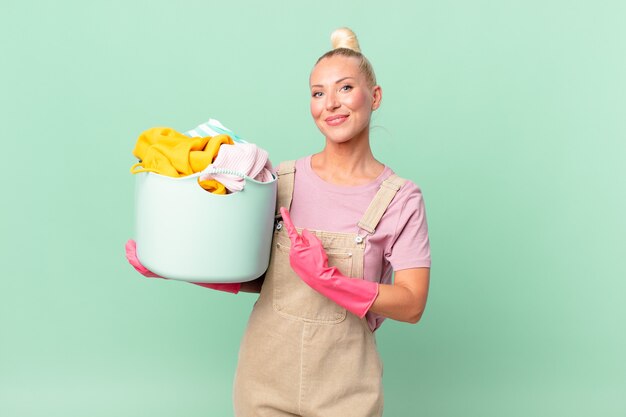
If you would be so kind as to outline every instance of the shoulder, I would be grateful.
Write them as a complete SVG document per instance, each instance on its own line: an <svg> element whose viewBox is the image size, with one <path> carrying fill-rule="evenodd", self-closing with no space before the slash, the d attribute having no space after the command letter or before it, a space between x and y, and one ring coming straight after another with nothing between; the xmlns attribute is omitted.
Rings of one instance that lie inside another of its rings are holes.
<svg viewBox="0 0 626 417"><path fill-rule="evenodd" d="M391 204L395 205L408 206L412 206L417 209L423 202L423 196L421 187L411 180L401 177L400 178L404 179L404 183L397 192ZM395 174L392 170L390 176L386 178L388 178Z"/></svg>
<svg viewBox="0 0 626 417"><path fill-rule="evenodd" d="M383 218L386 218L390 226L395 230L394 234L398 234L407 227L413 226L418 227L425 222L426 214L424 200L421 187L411 180L404 178L405 182L397 192L388 206Z"/></svg>

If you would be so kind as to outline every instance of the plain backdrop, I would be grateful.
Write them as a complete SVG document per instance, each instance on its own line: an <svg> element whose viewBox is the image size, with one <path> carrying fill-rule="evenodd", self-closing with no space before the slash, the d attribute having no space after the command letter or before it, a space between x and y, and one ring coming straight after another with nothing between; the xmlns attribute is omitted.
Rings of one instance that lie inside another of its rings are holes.
<svg viewBox="0 0 626 417"><path fill-rule="evenodd" d="M329 34L338 26L354 28L383 88L383 105L373 116L371 141L376 158L421 186L426 204L432 249L431 291L425 315L417 326L389 321L376 333L384 365L386 416L470 417L587 416L626 417L626 281L625 253L626 171L626 7L623 1L313 1L57 1L2 2L0 9L0 98L2 174L0 216L0 416L179 417L232 415L231 390L239 342L256 296L224 294L184 283L144 279L127 264L123 245L133 234L133 146L140 132L156 125L186 130L212 117L269 151L274 163L320 151L324 141L309 116L308 76L316 59L330 48Z"/></svg>

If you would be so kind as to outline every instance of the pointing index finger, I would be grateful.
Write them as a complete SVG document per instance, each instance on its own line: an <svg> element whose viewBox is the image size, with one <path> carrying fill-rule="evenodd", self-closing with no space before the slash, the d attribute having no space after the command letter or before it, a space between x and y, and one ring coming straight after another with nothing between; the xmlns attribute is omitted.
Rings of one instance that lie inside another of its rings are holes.
<svg viewBox="0 0 626 417"><path fill-rule="evenodd" d="M286 228L287 233L293 245L297 242L299 235L292 222L288 211L284 206L279 209L283 219L283 223Z"/></svg>

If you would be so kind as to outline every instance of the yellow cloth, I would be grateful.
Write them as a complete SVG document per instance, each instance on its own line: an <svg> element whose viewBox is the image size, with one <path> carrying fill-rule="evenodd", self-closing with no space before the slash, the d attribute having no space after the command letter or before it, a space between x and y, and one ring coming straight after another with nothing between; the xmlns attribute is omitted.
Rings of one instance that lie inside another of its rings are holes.
<svg viewBox="0 0 626 417"><path fill-rule="evenodd" d="M156 127L144 131L139 137L132 154L141 161L130 168L133 174L146 171L155 172L162 175L174 177L186 176L201 171L214 161L222 144L234 144L233 140L227 135L218 135L211 137L197 137L191 138L170 128L164 127ZM202 187L215 194L226 194L226 189L222 184L214 180L198 181Z"/></svg>

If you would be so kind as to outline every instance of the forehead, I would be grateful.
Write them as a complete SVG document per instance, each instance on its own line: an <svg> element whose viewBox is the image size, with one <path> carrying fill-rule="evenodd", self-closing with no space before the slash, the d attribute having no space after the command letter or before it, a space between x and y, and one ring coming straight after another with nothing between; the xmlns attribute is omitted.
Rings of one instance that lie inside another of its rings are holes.
<svg viewBox="0 0 626 417"><path fill-rule="evenodd" d="M327 84L332 84L338 80L347 77L351 77L360 80L365 79L359 68L359 60L354 57L349 57L337 55L331 57L322 59L313 69L310 76L310 85L314 85L318 84L322 85Z"/></svg>

